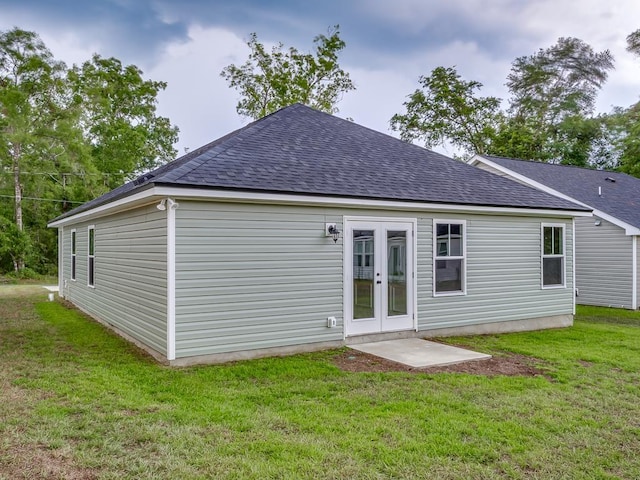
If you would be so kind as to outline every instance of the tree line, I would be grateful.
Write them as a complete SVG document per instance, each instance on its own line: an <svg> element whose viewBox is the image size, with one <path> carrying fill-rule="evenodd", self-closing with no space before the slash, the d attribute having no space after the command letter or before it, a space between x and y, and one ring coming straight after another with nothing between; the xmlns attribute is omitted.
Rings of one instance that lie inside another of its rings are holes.
<svg viewBox="0 0 640 480"><path fill-rule="evenodd" d="M94 56L82 64L69 67L54 58L36 33L15 29L0 33L0 210L0 272L33 270L43 273L55 272L56 252L55 232L45 227L48 220L174 158L179 131L169 120L156 114L157 96L166 86L165 82L146 80L135 65L124 66L118 59ZM481 153L578 166L620 170L640 177L640 101L598 116L594 112L597 95L614 67L614 59L609 51L598 52L578 38L560 38L554 45L514 60L506 82L510 97L505 101L497 97L481 96L482 83L461 78L455 67L440 66L418 80L418 88L407 96L403 111L390 118L390 126L406 141L420 141L427 147L453 145L466 157ZM346 46L337 26L314 38L314 52L306 53L279 43L268 51L253 32L247 42L250 54L244 64L226 66L220 74L239 95L236 111L241 115L255 120L297 101L328 113L337 113L337 105L344 94L356 88L348 73L339 66L339 55ZM626 37L629 53L640 57L640 29Z"/></svg>

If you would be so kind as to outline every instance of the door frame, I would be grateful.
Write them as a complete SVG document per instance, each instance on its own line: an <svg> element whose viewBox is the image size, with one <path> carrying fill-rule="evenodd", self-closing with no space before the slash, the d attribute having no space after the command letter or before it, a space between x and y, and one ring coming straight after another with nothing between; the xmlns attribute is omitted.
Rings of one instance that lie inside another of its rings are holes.
<svg viewBox="0 0 640 480"><path fill-rule="evenodd" d="M382 216L343 216L343 320L343 338L350 336L366 335L368 333L360 334L360 333L348 334L348 323L352 321L353 311L353 247L352 228L354 222L385 223L408 223L412 225L412 236L406 241L411 242L412 253L411 266L412 269L410 302L411 314L413 318L413 326L409 329L402 329L397 331L418 330L417 289L418 280L417 269L417 218L406 217ZM391 331L371 332L371 334L392 332Z"/></svg>

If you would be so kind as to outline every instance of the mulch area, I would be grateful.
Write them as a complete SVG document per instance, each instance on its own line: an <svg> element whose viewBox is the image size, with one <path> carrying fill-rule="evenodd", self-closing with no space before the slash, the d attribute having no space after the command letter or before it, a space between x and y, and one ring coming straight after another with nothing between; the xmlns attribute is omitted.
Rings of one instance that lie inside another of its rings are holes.
<svg viewBox="0 0 640 480"><path fill-rule="evenodd" d="M535 358L517 354L506 354L493 357L489 359L469 361L453 365L418 368L412 367L352 349L347 349L333 358L333 363L344 371L355 372L398 372L421 373L460 373L489 376L503 375L508 376L547 376L546 372L540 368L542 362Z"/></svg>

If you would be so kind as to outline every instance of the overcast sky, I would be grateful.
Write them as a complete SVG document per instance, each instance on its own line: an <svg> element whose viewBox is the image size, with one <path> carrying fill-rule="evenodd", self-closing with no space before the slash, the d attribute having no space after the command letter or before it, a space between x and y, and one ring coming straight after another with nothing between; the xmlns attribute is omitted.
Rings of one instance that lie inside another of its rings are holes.
<svg viewBox="0 0 640 480"><path fill-rule="evenodd" d="M168 87L160 96L159 111L180 128L179 152L203 145L247 123L234 109L239 97L218 74L229 63L243 64L249 51L245 43L250 33L256 32L260 41L268 45L280 42L303 51L312 51L312 38L338 23L347 46L340 59L341 66L350 74L358 89L346 94L339 105L339 116L352 118L358 123L389 134L389 118L402 110L406 96L416 89L419 75L428 75L435 66L455 66L465 79L484 83L482 94L506 98L505 80L514 59L553 45L560 36L581 38L598 51L608 49L614 54L616 67L599 97L597 110L608 113L613 105L627 106L639 100L640 92L640 61L625 51L625 36L640 27L640 1L634 0L388 0L261 1L257 0L66 0L62 1L0 0L0 30L16 27L38 32L56 58L70 65L88 60L92 53L116 57L128 64L133 63L143 70L146 78L168 82Z"/></svg>

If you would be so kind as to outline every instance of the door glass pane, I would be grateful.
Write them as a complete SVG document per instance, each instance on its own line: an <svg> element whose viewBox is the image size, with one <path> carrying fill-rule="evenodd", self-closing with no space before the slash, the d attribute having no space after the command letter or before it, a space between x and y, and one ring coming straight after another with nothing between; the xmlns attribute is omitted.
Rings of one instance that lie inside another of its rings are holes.
<svg viewBox="0 0 640 480"><path fill-rule="evenodd" d="M354 301L353 308L353 319L374 318L374 312L374 234L373 230L353 230L353 249L354 253L353 266L353 297Z"/></svg>
<svg viewBox="0 0 640 480"><path fill-rule="evenodd" d="M388 309L387 316L407 315L407 285L406 276L407 270L406 247L406 231L387 231L387 259Z"/></svg>

